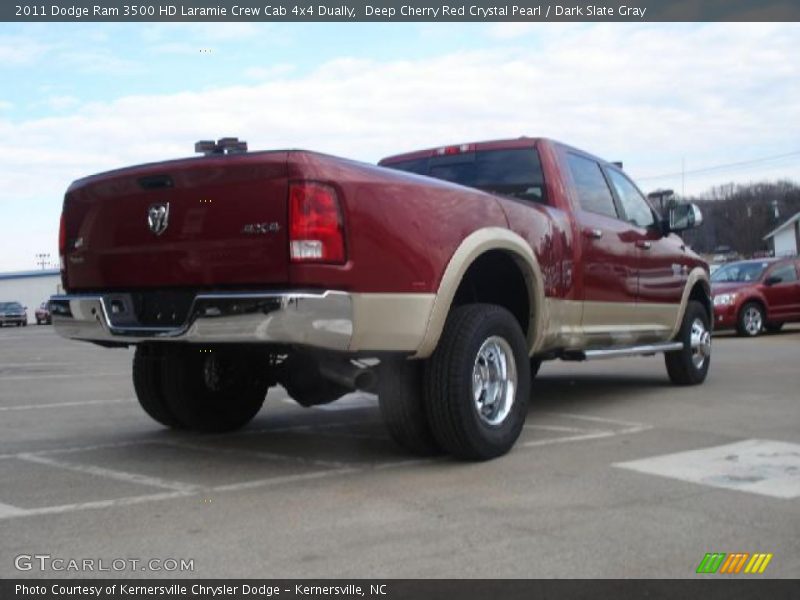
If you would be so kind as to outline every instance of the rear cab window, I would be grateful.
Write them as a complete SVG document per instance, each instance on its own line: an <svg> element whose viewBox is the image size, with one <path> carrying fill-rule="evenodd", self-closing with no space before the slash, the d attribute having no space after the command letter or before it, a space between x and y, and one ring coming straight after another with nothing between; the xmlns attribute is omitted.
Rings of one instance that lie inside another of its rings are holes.
<svg viewBox="0 0 800 600"><path fill-rule="evenodd" d="M492 193L538 203L547 204L544 176L539 155L535 148L525 148L477 150L385 163L385 167L431 177Z"/></svg>

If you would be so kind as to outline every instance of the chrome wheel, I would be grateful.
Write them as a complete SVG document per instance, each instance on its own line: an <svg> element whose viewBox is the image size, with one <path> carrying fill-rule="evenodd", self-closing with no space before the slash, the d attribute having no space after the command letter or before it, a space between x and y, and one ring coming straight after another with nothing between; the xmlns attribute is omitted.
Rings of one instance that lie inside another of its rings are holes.
<svg viewBox="0 0 800 600"><path fill-rule="evenodd" d="M701 319L697 318L693 321L691 329L690 339L692 354L692 363L696 369L701 369L711 353L711 335Z"/></svg>
<svg viewBox="0 0 800 600"><path fill-rule="evenodd" d="M746 307L742 317L744 329L749 335L754 336L759 334L763 326L763 317L761 311L757 306L750 306Z"/></svg>
<svg viewBox="0 0 800 600"><path fill-rule="evenodd" d="M497 336L491 336L484 341L480 348L474 361L473 374L473 389L474 405L481 420L489 425L495 426L501 424L510 412L515 399L517 387L517 370L513 352L510 345L504 338Z"/></svg>

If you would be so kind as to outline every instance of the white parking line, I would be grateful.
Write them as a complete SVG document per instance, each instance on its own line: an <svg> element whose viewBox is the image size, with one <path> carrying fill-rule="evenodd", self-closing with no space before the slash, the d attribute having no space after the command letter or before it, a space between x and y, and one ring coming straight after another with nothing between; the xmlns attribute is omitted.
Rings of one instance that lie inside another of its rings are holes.
<svg viewBox="0 0 800 600"><path fill-rule="evenodd" d="M59 367L70 366L78 368L85 367L86 363L62 362L51 362L44 359L34 359L27 362L11 363L6 362L2 364L2 369L13 368L40 367L45 367L50 368L58 366Z"/></svg>
<svg viewBox="0 0 800 600"><path fill-rule="evenodd" d="M0 519L8 518L12 517L21 516L26 510L18 507L0 503Z"/></svg>
<svg viewBox="0 0 800 600"><path fill-rule="evenodd" d="M78 401L54 403L4 406L0 406L0 412L9 411L21 411L69 407L95 405L119 404L132 402L132 399L117 399L113 400L94 400Z"/></svg>
<svg viewBox="0 0 800 600"><path fill-rule="evenodd" d="M528 428L549 429L555 431L575 432L576 435L535 440L521 443L522 447L533 447L564 443L606 438L637 433L652 429L652 426L640 423L594 416L569 413L545 413L550 415L598 423L624 426L620 429L605 430L537 425L524 426Z"/></svg>
<svg viewBox="0 0 800 600"><path fill-rule="evenodd" d="M57 448L37 450L10 454L0 455L0 458L18 458L22 455L35 455L40 456L45 455L78 453L96 450L100 450L140 445L159 444L161 440L147 439L141 440L133 440L100 444L96 444L77 446L72 446Z"/></svg>
<svg viewBox="0 0 800 600"><path fill-rule="evenodd" d="M98 444L78 446L73 446L57 448L37 450L5 454L0 454L0 459L16 459L23 455L35 455L40 456L54 454L64 454L77 453L89 451L140 445L145 445L159 442L156 440L136 440L134 441L116 442L104 444Z"/></svg>
<svg viewBox="0 0 800 600"><path fill-rule="evenodd" d="M306 458L301 456L281 454L279 453L215 446L208 446L181 441L174 441L170 440L160 442L159 445L196 451L207 452L218 454L222 453L262 459L284 461L292 462L305 465L312 465L333 468L343 468L348 466L344 463L339 462Z"/></svg>
<svg viewBox="0 0 800 600"><path fill-rule="evenodd" d="M51 379L68 379L77 378L86 379L89 377L93 379L100 377L120 377L128 373L112 373L104 372L102 373L80 374L62 374L40 375L33 374L29 375L9 376L0 376L0 382L5 381L21 381Z"/></svg>
<svg viewBox="0 0 800 600"><path fill-rule="evenodd" d="M213 492L225 492L238 491L278 484L325 478L337 475L341 475L355 473L365 469L354 467L348 467L339 469L329 469L307 473L281 476L248 481L211 487L208 491Z"/></svg>
<svg viewBox="0 0 800 600"><path fill-rule="evenodd" d="M193 492L201 488L199 486L183 482L166 480L154 477L91 465L86 465L57 460L37 454L22 454L17 455L17 459L62 469L97 476L104 477L128 483L157 487L182 492Z"/></svg>
<svg viewBox="0 0 800 600"><path fill-rule="evenodd" d="M589 415L570 413L548 412L550 413L542 413L554 416L566 417L573 419L583 420L614 425L621 425L638 427L644 425L641 423L628 421L595 416Z"/></svg>
<svg viewBox="0 0 800 600"><path fill-rule="evenodd" d="M71 446L39 450L33 450L21 453L0 454L0 460L18 458L20 454L30 454L41 455L79 453L88 451L151 444L160 444L183 443L182 441L178 441L159 439L144 439L76 446ZM326 429L352 426L352 423L322 423L311 425L303 425L280 427L268 427L249 429L227 433L211 435L205 434L194 436L190 439L222 439L235 438L244 435L253 435L273 432L282 433L296 432L301 433L312 432L316 429ZM375 425L379 421L359 423L363 425ZM336 434L343 438L349 434Z"/></svg>
<svg viewBox="0 0 800 600"><path fill-rule="evenodd" d="M537 429L541 430L550 431L572 433L584 433L588 431L598 432L603 430L588 430L584 428L571 427L553 426L549 425L527 424L527 422L524 426L525 429Z"/></svg>
<svg viewBox="0 0 800 600"><path fill-rule="evenodd" d="M192 496L196 494L195 492L187 492L177 491L113 499L42 507L26 509L19 509L16 513L8 515L6 518L22 517L53 514L61 514L84 510L99 509L122 506L127 506L144 503Z"/></svg>
<svg viewBox="0 0 800 600"><path fill-rule="evenodd" d="M586 434L537 440L533 440L522 444L523 447L527 447L544 446L554 444L604 438L620 435L620 432L608 431L597 431L599 432L588 433Z"/></svg>

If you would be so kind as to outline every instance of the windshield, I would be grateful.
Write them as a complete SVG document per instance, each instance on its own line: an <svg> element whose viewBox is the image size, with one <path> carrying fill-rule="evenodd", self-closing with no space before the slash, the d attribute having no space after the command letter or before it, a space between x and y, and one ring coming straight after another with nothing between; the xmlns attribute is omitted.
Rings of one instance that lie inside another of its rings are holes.
<svg viewBox="0 0 800 600"><path fill-rule="evenodd" d="M14 302L5 302L0 304L0 310L12 311L17 310L21 310L22 306L18 303Z"/></svg>
<svg viewBox="0 0 800 600"><path fill-rule="evenodd" d="M725 282L747 282L759 280L764 271L770 264L766 262L749 262L745 263L734 263L721 267L712 274L711 281L720 283Z"/></svg>
<svg viewBox="0 0 800 600"><path fill-rule="evenodd" d="M457 154L409 160L384 165L389 168L429 176L485 191L538 202L544 202L544 177L538 154L534 148L521 149L476 151Z"/></svg>

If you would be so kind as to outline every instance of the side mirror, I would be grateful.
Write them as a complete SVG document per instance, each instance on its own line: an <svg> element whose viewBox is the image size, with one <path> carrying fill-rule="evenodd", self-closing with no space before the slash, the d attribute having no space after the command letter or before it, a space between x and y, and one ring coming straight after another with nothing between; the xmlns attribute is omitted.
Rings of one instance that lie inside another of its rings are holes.
<svg viewBox="0 0 800 600"><path fill-rule="evenodd" d="M767 277L764 283L767 286L772 286L776 284L780 283L783 281L782 277L774 275Z"/></svg>
<svg viewBox="0 0 800 600"><path fill-rule="evenodd" d="M701 211L698 206L692 203L678 204L669 208L668 225L669 231L678 232L697 227L701 224L703 220Z"/></svg>

